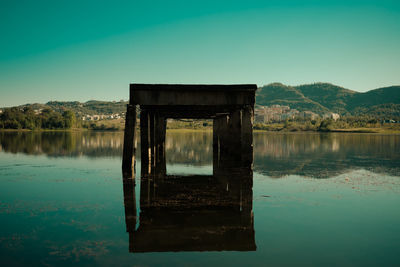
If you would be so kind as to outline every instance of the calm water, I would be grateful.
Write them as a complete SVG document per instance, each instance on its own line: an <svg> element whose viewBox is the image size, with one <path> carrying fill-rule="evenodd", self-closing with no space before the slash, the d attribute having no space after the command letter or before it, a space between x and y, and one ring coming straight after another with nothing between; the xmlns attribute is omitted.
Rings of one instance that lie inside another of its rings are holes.
<svg viewBox="0 0 400 267"><path fill-rule="evenodd" d="M126 266L222 266L310 265L361 266L400 266L400 136L363 134L280 134L254 133L254 157L253 205L255 241L256 251L241 251L129 253L129 236L125 219L124 198L121 174L122 133L66 133L62 132L22 133L0 132L0 262L2 266L38 265L67 266L75 265ZM168 132L166 141L167 169L168 174L212 174L212 135L208 132ZM209 229L208 221L197 221L198 230ZM226 220L232 220L221 213L214 223L224 224ZM140 182L135 186L137 203L140 196ZM230 247L241 247L247 244L234 243ZM140 156L137 165L140 174ZM139 218L135 227L141 227ZM173 222L168 225L173 228Z"/></svg>

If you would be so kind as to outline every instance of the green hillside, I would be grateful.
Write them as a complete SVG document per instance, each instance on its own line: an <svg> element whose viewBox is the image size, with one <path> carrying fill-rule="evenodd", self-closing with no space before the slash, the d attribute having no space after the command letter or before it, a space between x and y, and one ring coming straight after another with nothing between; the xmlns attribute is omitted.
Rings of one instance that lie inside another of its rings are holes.
<svg viewBox="0 0 400 267"><path fill-rule="evenodd" d="M266 106L277 104L282 105L289 105L292 109L305 110L311 110L317 113L327 112L330 110L325 107L309 98L304 96L302 92L294 87L284 85L280 83L275 83L262 87L257 90L256 97L256 104Z"/></svg>
<svg viewBox="0 0 400 267"><path fill-rule="evenodd" d="M332 84L326 83L317 83L313 84L296 86L295 88L301 92L302 92L304 96L320 104L328 109L333 112L340 113L342 114L347 112L347 104L346 100L353 95L358 93L354 91L337 86Z"/></svg>
<svg viewBox="0 0 400 267"><path fill-rule="evenodd" d="M338 113L342 115L368 115L390 117L398 117L400 112L400 86L394 86L376 89L363 93L361 93L331 84L327 83L319 83L296 86L288 86L278 83L275 83L260 87L256 94L256 104L266 106L275 104L288 105L293 109L297 109L301 111L309 110L319 114L322 114L328 111Z"/></svg>
<svg viewBox="0 0 400 267"><path fill-rule="evenodd" d="M400 104L400 86L392 86L390 87L380 88L363 93L359 93L355 94L348 98L347 102L349 110L353 111L359 108L370 108L368 107L390 103L395 104Z"/></svg>

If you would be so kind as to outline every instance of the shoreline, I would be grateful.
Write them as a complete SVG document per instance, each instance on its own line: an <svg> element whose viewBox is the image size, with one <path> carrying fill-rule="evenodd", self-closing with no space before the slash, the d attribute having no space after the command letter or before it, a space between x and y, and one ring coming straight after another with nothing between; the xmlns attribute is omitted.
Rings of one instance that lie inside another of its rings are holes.
<svg viewBox="0 0 400 267"><path fill-rule="evenodd" d="M343 133L382 134L389 134L398 135L400 134L400 130L379 128L350 128L348 129L335 129L328 131L299 130L294 131L286 130L275 131L260 129L253 129L253 133L259 133L263 132L272 133L289 133L293 134L310 133L320 134L325 133ZM0 129L0 132L124 132L124 129L114 130L97 130L81 128L75 128L73 129L38 129L34 130L26 129ZM212 132L212 128L176 128L171 129L167 129L167 132ZM139 132L141 130L135 129Z"/></svg>

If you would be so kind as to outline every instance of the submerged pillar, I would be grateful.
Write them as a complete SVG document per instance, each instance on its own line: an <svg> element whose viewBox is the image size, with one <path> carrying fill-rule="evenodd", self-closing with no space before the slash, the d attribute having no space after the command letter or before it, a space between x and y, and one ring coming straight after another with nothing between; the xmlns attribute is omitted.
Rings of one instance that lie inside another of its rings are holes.
<svg viewBox="0 0 400 267"><path fill-rule="evenodd" d="M135 193L135 185L133 181L134 180L128 180L124 181L123 185L124 203L125 213L126 231L129 232L133 232L135 229L137 218L136 200Z"/></svg>

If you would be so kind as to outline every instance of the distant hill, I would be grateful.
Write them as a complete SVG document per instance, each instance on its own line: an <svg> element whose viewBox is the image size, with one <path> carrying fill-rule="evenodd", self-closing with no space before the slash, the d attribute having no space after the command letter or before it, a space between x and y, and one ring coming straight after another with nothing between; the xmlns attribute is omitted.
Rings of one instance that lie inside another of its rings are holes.
<svg viewBox="0 0 400 267"><path fill-rule="evenodd" d="M325 107L329 110L336 113L346 113L347 109L347 104L346 99L347 99L355 94L359 94L357 92L334 85L327 83L317 83L313 84L296 86L295 88L304 94L304 96L320 104Z"/></svg>
<svg viewBox="0 0 400 267"><path fill-rule="evenodd" d="M287 105L293 108L300 110L311 110L317 113L321 113L330 111L327 108L307 97L299 90L294 87L284 85L280 83L275 83L259 88L256 95L256 104L266 106L277 104L282 105Z"/></svg>
<svg viewBox="0 0 400 267"><path fill-rule="evenodd" d="M342 115L354 115L367 114L382 116L399 116L400 112L400 86L394 86L376 89L363 93L361 93L328 83L319 83L296 86L289 86L278 83L272 83L258 89L256 96L256 104L266 106L275 104L288 105L293 109L297 109L300 111L309 110L319 114L322 114L328 111L338 113Z"/></svg>
<svg viewBox="0 0 400 267"><path fill-rule="evenodd" d="M363 93L361 93L328 83L318 83L295 86L290 86L279 83L273 83L268 85L260 87L256 93L256 104L266 106L277 104L282 105L287 105L291 108L301 111L309 110L321 115L327 112L334 112L343 115L364 115L366 114L383 118L400 118L400 86L394 86L376 89ZM92 100L84 103L76 101L67 102L57 101L51 101L45 104L29 104L18 106L21 108L29 106L33 109L41 109L48 108L61 113L65 110L70 110L79 115L111 114L125 112L128 101L98 101Z"/></svg>
<svg viewBox="0 0 400 267"><path fill-rule="evenodd" d="M49 108L60 113L65 110L70 110L74 112L79 115L80 114L86 114L90 115L101 114L113 114L117 113L126 112L126 105L129 103L126 101L117 101L119 102L114 101L110 102L106 101L99 101L91 100L83 103L76 101L51 101L44 104L27 104L20 106L21 108L29 106L33 109L42 109Z"/></svg>
<svg viewBox="0 0 400 267"><path fill-rule="evenodd" d="M400 104L400 86L393 86L389 87L381 88L362 93L358 93L351 96L347 101L349 110L353 111L359 108L366 108L379 105L386 104Z"/></svg>

